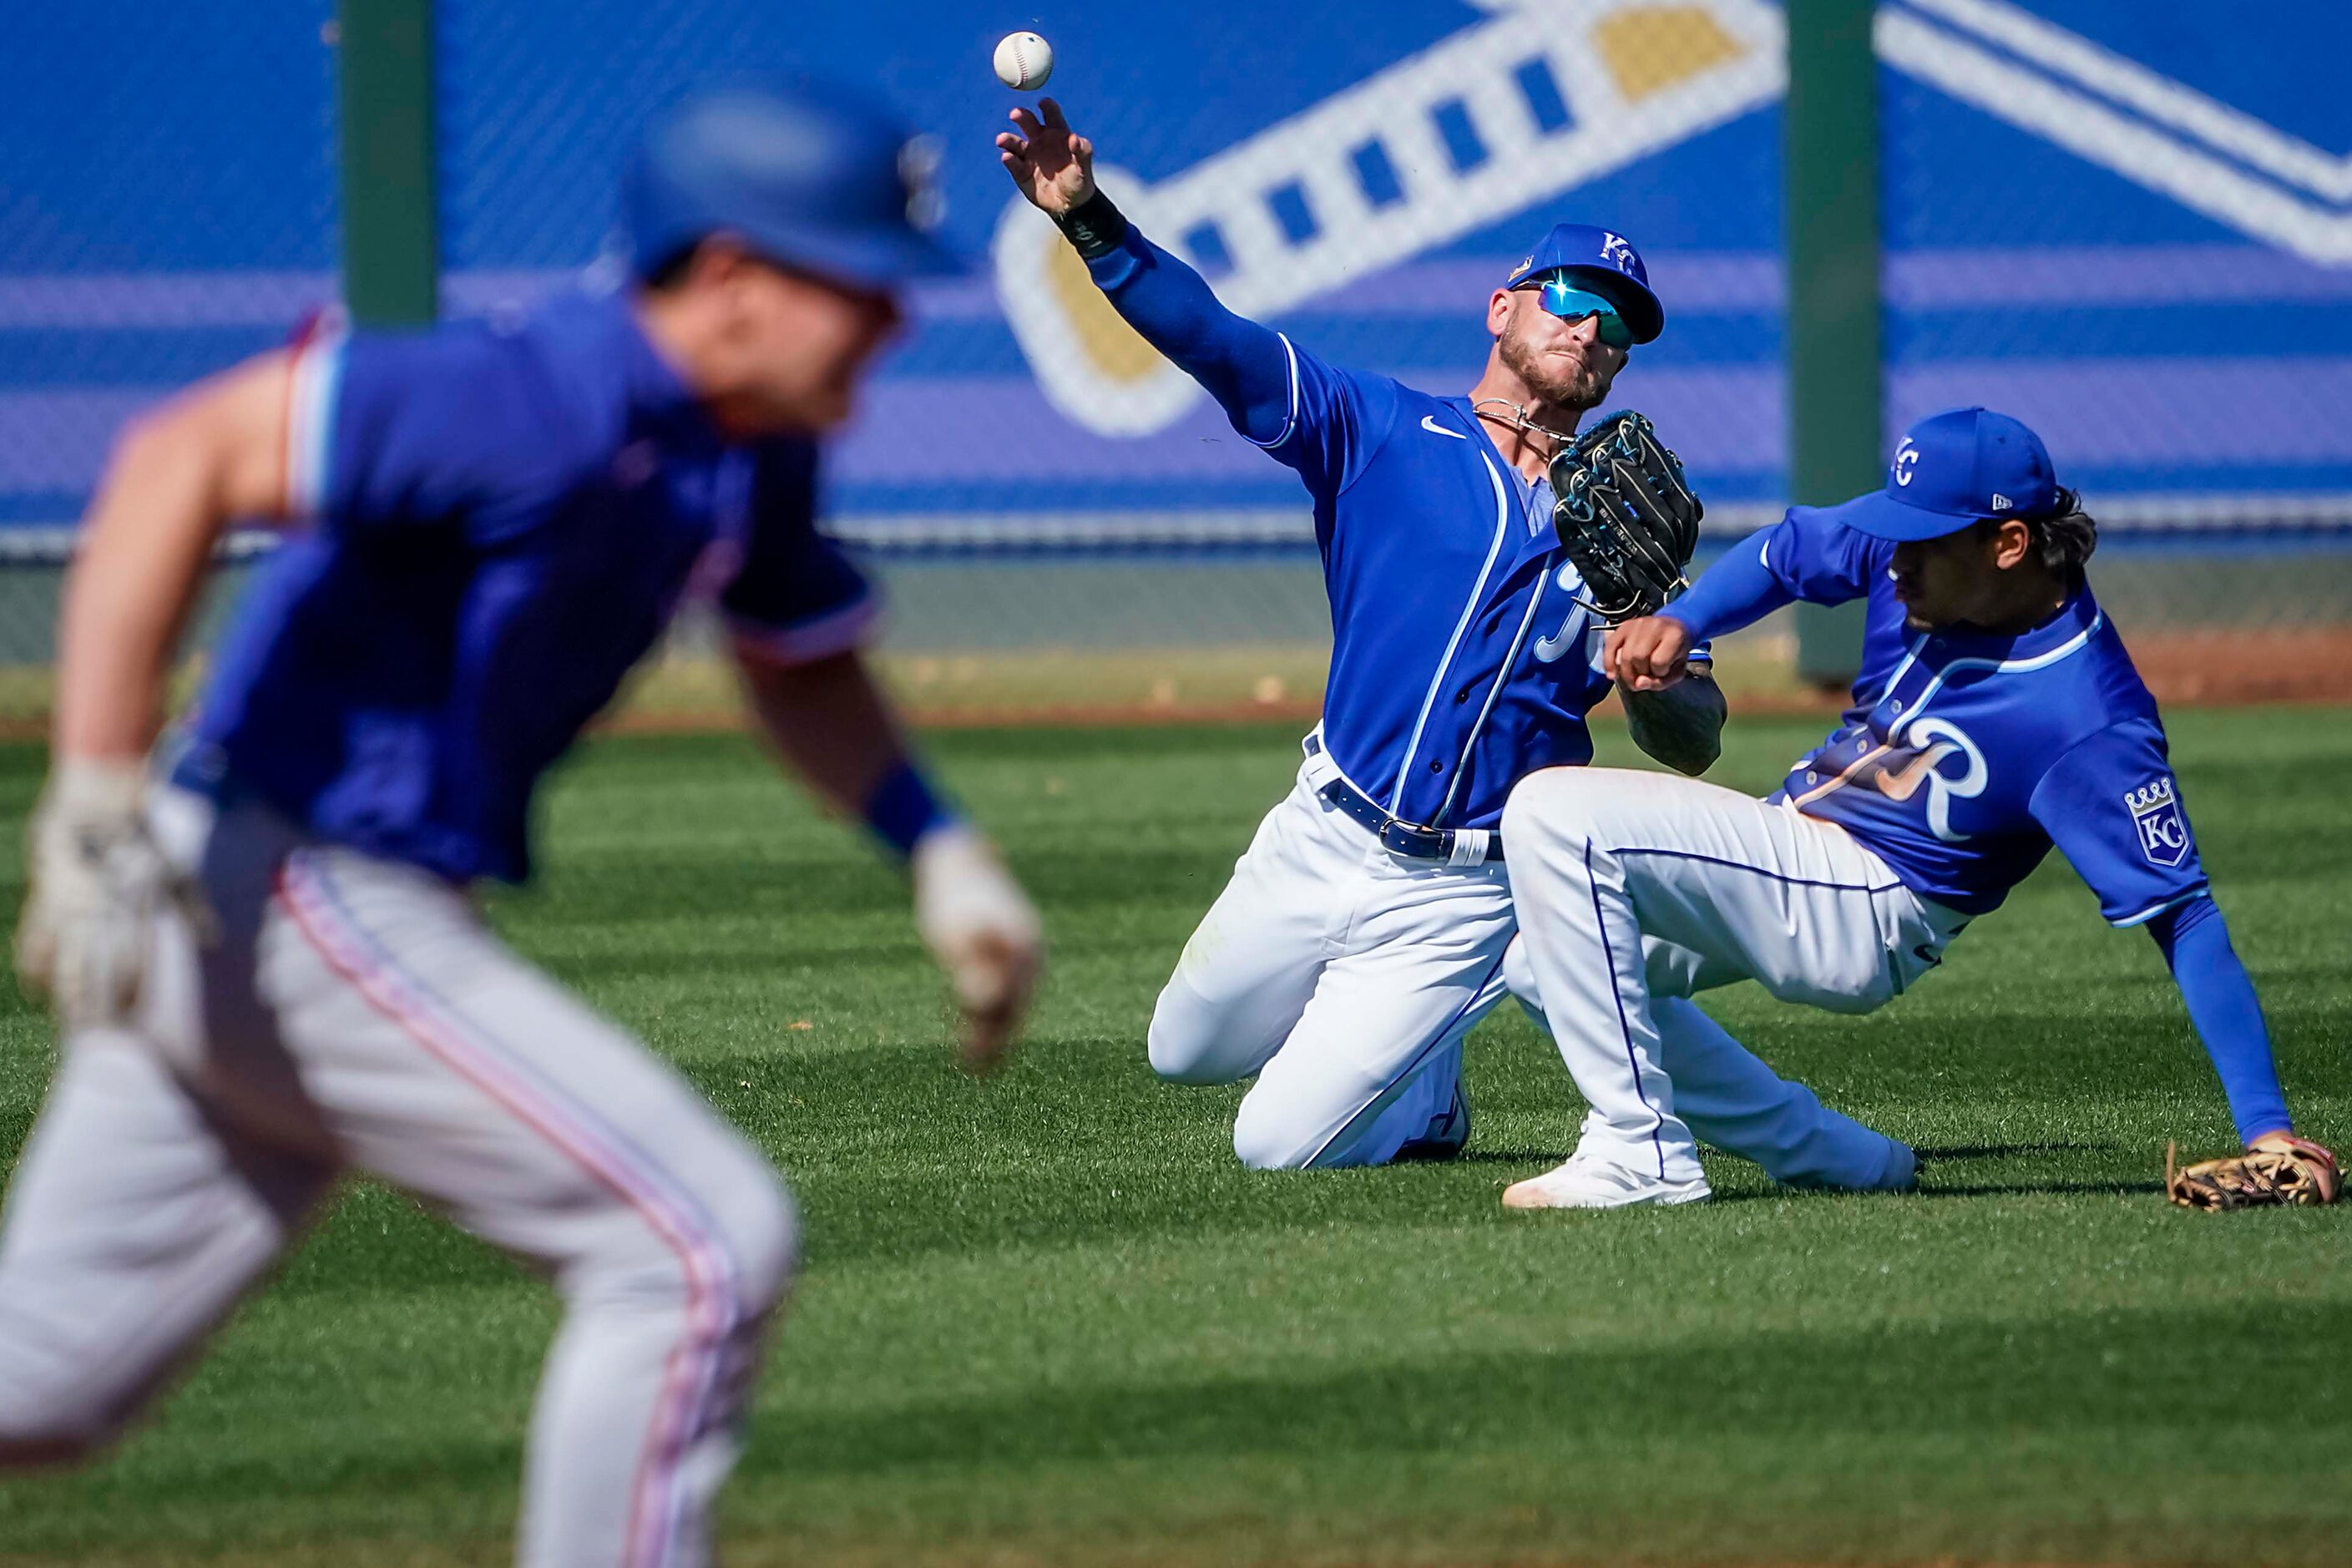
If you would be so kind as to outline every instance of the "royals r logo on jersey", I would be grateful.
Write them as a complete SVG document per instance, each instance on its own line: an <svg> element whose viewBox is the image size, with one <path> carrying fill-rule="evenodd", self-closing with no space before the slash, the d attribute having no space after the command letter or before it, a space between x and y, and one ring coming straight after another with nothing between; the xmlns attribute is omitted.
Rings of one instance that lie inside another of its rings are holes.
<svg viewBox="0 0 2352 1568"><path fill-rule="evenodd" d="M2151 863L2169 868L2181 866L2190 847L2189 834L2170 776L2163 776L2126 793L2124 799L2132 813L2143 853Z"/></svg>

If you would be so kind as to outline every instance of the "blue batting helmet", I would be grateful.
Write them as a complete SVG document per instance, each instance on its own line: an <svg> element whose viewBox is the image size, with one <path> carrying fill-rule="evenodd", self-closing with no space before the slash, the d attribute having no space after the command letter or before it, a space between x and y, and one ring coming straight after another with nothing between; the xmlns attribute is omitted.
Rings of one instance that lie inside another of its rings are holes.
<svg viewBox="0 0 2352 1568"><path fill-rule="evenodd" d="M750 249L775 262L852 287L888 290L908 277L956 272L961 265L929 233L940 205L929 181L937 154L871 95L839 84L796 79L704 89L681 100L656 118L640 144L625 183L624 213L634 271L650 278L692 246L715 233L738 236Z"/></svg>

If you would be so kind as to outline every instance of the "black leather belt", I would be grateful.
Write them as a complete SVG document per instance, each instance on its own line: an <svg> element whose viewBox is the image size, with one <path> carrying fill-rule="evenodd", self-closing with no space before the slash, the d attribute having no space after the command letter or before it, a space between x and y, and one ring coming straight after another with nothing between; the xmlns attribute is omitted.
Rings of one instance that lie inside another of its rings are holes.
<svg viewBox="0 0 2352 1568"><path fill-rule="evenodd" d="M1391 852L1409 858L1466 865L1498 863L1505 859L1501 835L1493 831L1432 828L1397 819L1341 778L1333 778L1318 786L1319 795L1368 829ZM1307 743L1310 753L1321 752L1321 746L1311 736Z"/></svg>

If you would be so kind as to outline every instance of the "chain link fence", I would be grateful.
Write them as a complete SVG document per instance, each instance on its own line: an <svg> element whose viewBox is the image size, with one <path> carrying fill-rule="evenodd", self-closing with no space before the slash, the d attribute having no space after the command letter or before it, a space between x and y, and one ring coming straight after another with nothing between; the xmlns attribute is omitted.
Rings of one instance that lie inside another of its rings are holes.
<svg viewBox="0 0 2352 1568"><path fill-rule="evenodd" d="M56 594L69 538L122 421L190 382L281 341L307 312L335 298L340 207L336 184L333 0L169 6L135 0L78 0L72 5L16 7L0 58L0 731L36 725L47 707Z"/></svg>
<svg viewBox="0 0 2352 1568"><path fill-rule="evenodd" d="M1943 406L1984 402L2032 423L2107 533L2093 575L2117 622L2179 696L2224 693L2234 668L2296 668L2295 692L2340 696L2352 666L2352 227L2344 209L2352 117L2326 65L2352 52L2352 11L2311 0L2267 6L2242 29L2214 29L2188 4L2013 3L2010 0L1906 0L1879 7L1888 429ZM2255 653L2250 637L2285 646Z"/></svg>
<svg viewBox="0 0 2352 1568"><path fill-rule="evenodd" d="M1657 419L1709 501L1710 549L1776 515L1790 485L1780 108L1787 74L1783 13L1763 0L1500 0L1422 5L1307 0L1271 12L1227 0L988 18L947 0L812 11L732 0L438 0L436 86L444 309L476 314L569 286L608 246L616 174L644 117L688 83L751 70L855 59L939 134L947 237L974 260L973 275L914 291L912 324L828 459L829 510L888 584L892 679L929 711L1252 710L1313 706L1328 629L1303 492L1112 315L1052 229L1013 195L988 142L1013 102L986 63L1005 25L1035 26L1057 47L1053 92L1097 146L1103 180L1142 229L1208 273L1224 300L1332 362L1458 393L1484 363L1486 296L1552 221L1597 222L1638 245L1669 316L1664 337L1635 352L1614 396ZM2188 0L1887 0L1877 12L1887 430L1937 406L1984 401L2034 422L2109 531L2093 574L2126 629L2184 673L2173 694L2217 695L2210 636L2298 637L2297 667L2351 676L2352 223L2342 211L2352 110L2325 78L2352 39L2340 6L2294 0L2215 34ZM328 0L230 4L184 14L102 0L31 15L0 76L0 725L38 721L61 545L121 417L171 388L272 342L334 289L333 35ZM731 700L697 632L639 689L639 710L692 720ZM1194 40L1220 26L1255 46L1193 69ZM1771 631L1738 654L1770 667L1787 640Z"/></svg>

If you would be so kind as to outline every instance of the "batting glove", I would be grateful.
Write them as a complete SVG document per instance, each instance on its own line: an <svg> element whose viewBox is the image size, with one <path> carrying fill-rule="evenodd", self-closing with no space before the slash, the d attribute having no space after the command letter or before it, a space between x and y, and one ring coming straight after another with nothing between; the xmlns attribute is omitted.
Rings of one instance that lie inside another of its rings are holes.
<svg viewBox="0 0 2352 1568"><path fill-rule="evenodd" d="M967 825L950 822L919 839L911 855L916 927L948 976L966 1025L961 1054L967 1067L985 1071L1009 1050L1027 1006L1042 960L1042 927L1034 907L986 839Z"/></svg>
<svg viewBox="0 0 2352 1568"><path fill-rule="evenodd" d="M144 768L137 763L65 758L58 761L28 826L27 860L30 887L17 932L16 970L31 993L48 994L63 1024L75 1029L121 1024L130 1017L139 1000L156 914L167 905L194 906L193 890L154 844L143 817Z"/></svg>

